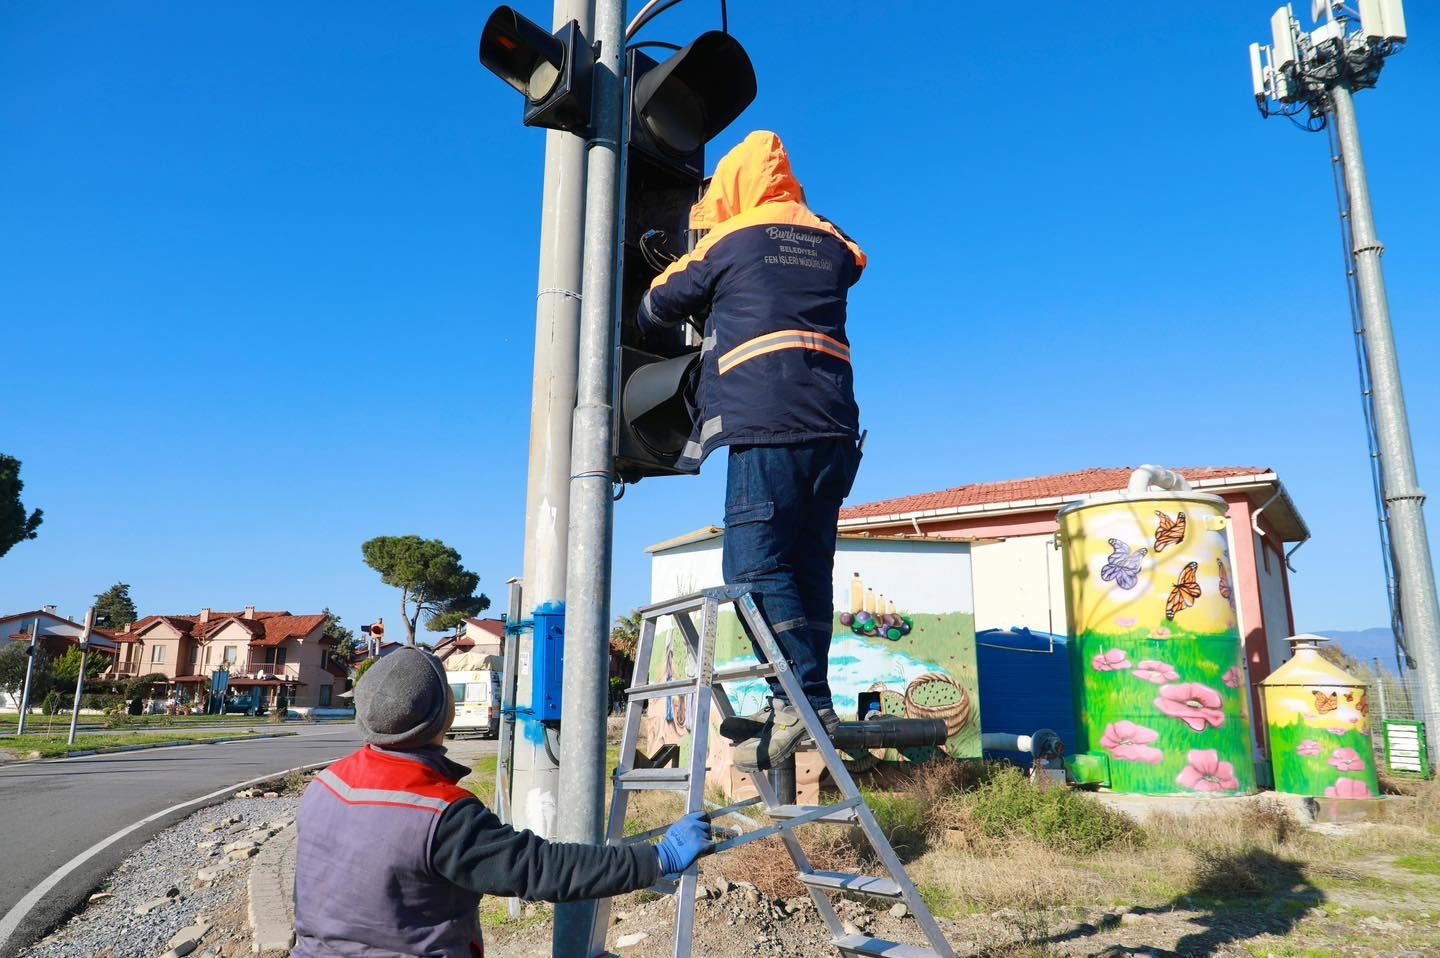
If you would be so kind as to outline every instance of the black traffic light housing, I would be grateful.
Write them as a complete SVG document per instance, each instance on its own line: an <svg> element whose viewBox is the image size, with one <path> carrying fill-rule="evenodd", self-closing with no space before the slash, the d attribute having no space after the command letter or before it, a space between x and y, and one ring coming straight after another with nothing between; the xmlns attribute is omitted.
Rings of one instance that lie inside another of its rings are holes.
<svg viewBox="0 0 1440 958"><path fill-rule="evenodd" d="M621 293L615 467L618 478L631 483L647 476L680 474L674 466L692 430L691 408L699 358L699 334L684 324L646 335L635 320L642 297L667 263L684 255L695 245L689 226L690 211L704 190L705 144L729 125L754 100L756 85L753 67L742 46L729 34L712 30L661 63L639 51L630 50L626 62L627 130L621 257Z"/></svg>
<svg viewBox="0 0 1440 958"><path fill-rule="evenodd" d="M591 80L594 63L594 51L581 32L577 22L572 20L553 34L508 6L500 6L491 14L482 32L479 47L479 62L527 98L523 118L524 125L560 130L588 136L591 116Z"/></svg>

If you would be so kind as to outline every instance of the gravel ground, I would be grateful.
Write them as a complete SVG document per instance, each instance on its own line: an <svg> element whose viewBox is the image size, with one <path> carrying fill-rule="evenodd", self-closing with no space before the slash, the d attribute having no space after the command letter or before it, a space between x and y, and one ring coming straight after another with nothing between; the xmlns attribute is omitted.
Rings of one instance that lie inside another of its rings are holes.
<svg viewBox="0 0 1440 958"><path fill-rule="evenodd" d="M111 896L94 902L44 939L20 953L29 958L153 958L164 952L175 933L203 918L213 923L193 955L211 958L253 954L246 914L249 859L232 861L222 846L247 838L252 828L293 818L299 808L299 793L275 798L234 799L201 811L163 832L123 862L99 890ZM207 882L197 880L198 870L228 864L220 878ZM172 900L141 916L135 913L136 906L170 895ZM207 841L220 843L204 851L196 846ZM226 822L225 826L209 833L204 828Z"/></svg>

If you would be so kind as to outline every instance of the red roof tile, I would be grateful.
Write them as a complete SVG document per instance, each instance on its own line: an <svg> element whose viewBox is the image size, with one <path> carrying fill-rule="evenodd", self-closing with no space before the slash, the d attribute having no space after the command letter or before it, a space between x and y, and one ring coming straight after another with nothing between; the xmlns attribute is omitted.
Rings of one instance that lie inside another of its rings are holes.
<svg viewBox="0 0 1440 958"><path fill-rule="evenodd" d="M883 500L852 506L841 510L840 521L986 505L1117 491L1125 488L1134 467L1090 469L1063 474L990 483L978 483L940 491ZM1236 467L1191 467L1174 470L1192 482L1206 480L1267 474L1273 470L1261 467L1240 466Z"/></svg>
<svg viewBox="0 0 1440 958"><path fill-rule="evenodd" d="M211 612L207 622L200 624L198 615L153 615L144 617L132 625L130 634L122 637L133 641L136 633L158 621L164 621L183 634L203 640L231 621L236 622L251 636L250 645L258 647L272 647L280 644L288 638L307 636L325 621L325 614L294 615L284 611L255 612L254 618L246 618L243 612Z"/></svg>

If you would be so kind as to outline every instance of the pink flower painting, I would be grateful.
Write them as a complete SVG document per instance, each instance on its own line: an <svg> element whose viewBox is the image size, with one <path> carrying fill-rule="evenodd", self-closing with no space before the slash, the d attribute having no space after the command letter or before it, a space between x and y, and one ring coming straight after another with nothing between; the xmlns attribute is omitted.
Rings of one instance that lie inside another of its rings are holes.
<svg viewBox="0 0 1440 958"><path fill-rule="evenodd" d="M1178 680L1179 676L1175 669L1167 663L1156 660L1141 660L1132 673L1136 677L1160 685Z"/></svg>
<svg viewBox="0 0 1440 958"><path fill-rule="evenodd" d="M1163 751L1150 745L1160 737L1157 731L1123 720L1107 726L1101 741L1102 747L1109 751L1114 758L1125 761L1132 761L1155 765L1163 760Z"/></svg>
<svg viewBox="0 0 1440 958"><path fill-rule="evenodd" d="M1167 627L1162 625L1151 630L1148 635L1153 639L1168 640L1172 635L1172 631Z"/></svg>
<svg viewBox="0 0 1440 958"><path fill-rule="evenodd" d="M1299 755L1310 757L1320 755L1323 750L1319 743L1310 739L1301 742L1296 750Z"/></svg>
<svg viewBox="0 0 1440 958"><path fill-rule="evenodd" d="M1226 686L1232 689L1239 688L1243 682L1243 674L1239 666L1233 666L1223 675L1222 680Z"/></svg>
<svg viewBox="0 0 1440 958"><path fill-rule="evenodd" d="M1133 665L1128 659L1127 652L1122 649L1112 649L1096 655L1092 659L1092 667L1095 671L1104 672L1130 669Z"/></svg>
<svg viewBox="0 0 1440 958"><path fill-rule="evenodd" d="M1193 791L1202 792L1217 792L1238 790L1240 786L1232 763L1220 761L1216 750L1193 750L1188 753L1188 764L1177 777L1177 782L1182 786Z"/></svg>
<svg viewBox="0 0 1440 958"><path fill-rule="evenodd" d="M1132 616L1130 617L1119 617L1115 620L1117 627L1124 629L1131 629L1136 625L1137 619Z"/></svg>
<svg viewBox="0 0 1440 958"><path fill-rule="evenodd" d="M1361 771L1366 768L1366 764L1359 754L1353 748L1337 748L1330 758L1328 764L1341 771Z"/></svg>
<svg viewBox="0 0 1440 958"><path fill-rule="evenodd" d="M1345 734L1345 730L1341 728L1332 727L1328 727L1326 731L1336 736L1342 736Z"/></svg>
<svg viewBox="0 0 1440 958"><path fill-rule="evenodd" d="M1350 799L1368 799L1373 797L1367 783L1363 781L1341 777L1337 779L1334 785L1326 788L1324 795L1329 798Z"/></svg>
<svg viewBox="0 0 1440 958"><path fill-rule="evenodd" d="M1222 700L1218 692L1198 683L1181 683L1161 686L1159 697L1154 700L1154 706L1166 715L1181 720L1198 733L1209 727L1219 728L1224 722L1224 714L1221 708Z"/></svg>

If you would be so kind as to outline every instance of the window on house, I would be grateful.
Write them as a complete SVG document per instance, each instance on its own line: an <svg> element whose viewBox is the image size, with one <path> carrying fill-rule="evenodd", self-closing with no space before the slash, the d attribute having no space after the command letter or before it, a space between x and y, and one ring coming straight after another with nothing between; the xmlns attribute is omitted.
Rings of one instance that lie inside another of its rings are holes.
<svg viewBox="0 0 1440 958"><path fill-rule="evenodd" d="M164 654L165 650L164 646L157 645L152 648L151 664L163 664L165 660Z"/></svg>
<svg viewBox="0 0 1440 958"><path fill-rule="evenodd" d="M189 664L193 666L197 665L199 660L199 649L195 646L191 646L189 650Z"/></svg>
<svg viewBox="0 0 1440 958"><path fill-rule="evenodd" d="M233 666L237 659L237 647L232 645L227 645L224 649L224 660L225 664Z"/></svg>
<svg viewBox="0 0 1440 958"><path fill-rule="evenodd" d="M1261 551L1264 571L1267 573L1271 573L1271 566L1270 549L1262 544Z"/></svg>
<svg viewBox="0 0 1440 958"><path fill-rule="evenodd" d="M283 647L275 649L274 664L278 667L283 667L286 663L287 653L287 649Z"/></svg>
<svg viewBox="0 0 1440 958"><path fill-rule="evenodd" d="M320 687L319 694L319 707L327 707L331 705L332 685L325 685Z"/></svg>

